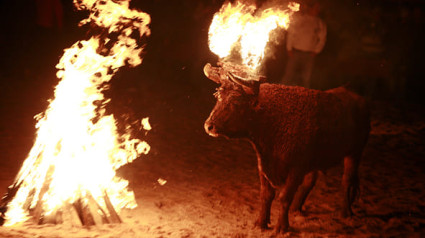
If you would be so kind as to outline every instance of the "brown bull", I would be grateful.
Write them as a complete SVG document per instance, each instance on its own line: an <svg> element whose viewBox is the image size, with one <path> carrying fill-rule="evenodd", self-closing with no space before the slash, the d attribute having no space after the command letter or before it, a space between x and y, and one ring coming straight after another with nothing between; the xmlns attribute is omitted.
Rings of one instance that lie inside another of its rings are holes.
<svg viewBox="0 0 425 238"><path fill-rule="evenodd" d="M364 99L356 94L342 87L324 91L308 89L300 87L264 83L260 81L247 81L221 69L207 64L204 69L206 76L220 85L215 94L217 102L204 126L207 133L213 137L224 136L230 138L245 138L249 140L256 151L261 185L261 209L256 225L265 230L270 222L270 209L277 189L279 189L278 198L281 204L281 210L276 227L276 232L285 233L289 227L288 214L291 203L294 210L301 210L304 202L316 181L318 171L328 169L344 160L344 174L342 180L345 195L341 213L344 217L352 215L351 206L359 190L358 170L362 152L366 144L370 129L369 111Z"/></svg>

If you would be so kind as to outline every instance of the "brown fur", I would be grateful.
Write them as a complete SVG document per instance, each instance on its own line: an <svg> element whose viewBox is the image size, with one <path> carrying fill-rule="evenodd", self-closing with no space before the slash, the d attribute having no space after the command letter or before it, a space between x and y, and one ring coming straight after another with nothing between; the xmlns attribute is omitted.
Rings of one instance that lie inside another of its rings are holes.
<svg viewBox="0 0 425 238"><path fill-rule="evenodd" d="M301 210L303 204L317 178L317 171L326 169L339 163L344 160L344 171L343 184L345 192L342 216L352 215L351 205L358 191L358 168L362 151L367 141L370 129L369 111L364 99L342 87L324 91L313 90L300 87L264 83L260 85L259 95L255 94L255 90L237 84L227 79L221 81L221 86L218 91L218 100L216 105L205 123L205 130L212 136L220 135L237 138L246 138L250 140L257 153L258 163L261 185L261 208L260 215L256 223L261 229L267 228L270 221L270 208L277 189L280 189L279 198L281 205L281 211L276 228L276 232L286 232L289 227L288 210L298 189L298 194L294 202L295 210Z"/></svg>

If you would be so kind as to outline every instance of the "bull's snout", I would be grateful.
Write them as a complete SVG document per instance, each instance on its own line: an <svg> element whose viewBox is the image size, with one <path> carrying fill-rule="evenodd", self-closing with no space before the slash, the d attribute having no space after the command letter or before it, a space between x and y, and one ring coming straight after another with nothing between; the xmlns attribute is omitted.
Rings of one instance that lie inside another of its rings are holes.
<svg viewBox="0 0 425 238"><path fill-rule="evenodd" d="M204 124L204 128L206 133L210 135L210 136L217 137L218 135L216 131L216 129L213 123L209 120L207 120Z"/></svg>

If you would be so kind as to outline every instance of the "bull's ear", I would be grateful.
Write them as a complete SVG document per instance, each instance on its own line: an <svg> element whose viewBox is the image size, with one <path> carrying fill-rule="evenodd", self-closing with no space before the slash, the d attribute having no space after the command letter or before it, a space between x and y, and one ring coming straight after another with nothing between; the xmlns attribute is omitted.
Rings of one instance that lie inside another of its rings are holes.
<svg viewBox="0 0 425 238"><path fill-rule="evenodd" d="M260 84L267 82L267 78L264 76L259 76L259 80L258 80Z"/></svg>
<svg viewBox="0 0 425 238"><path fill-rule="evenodd" d="M227 73L229 79L235 83L239 85L247 87L252 90L253 94L258 95L261 82L260 81L252 80L247 80L237 76L230 72Z"/></svg>

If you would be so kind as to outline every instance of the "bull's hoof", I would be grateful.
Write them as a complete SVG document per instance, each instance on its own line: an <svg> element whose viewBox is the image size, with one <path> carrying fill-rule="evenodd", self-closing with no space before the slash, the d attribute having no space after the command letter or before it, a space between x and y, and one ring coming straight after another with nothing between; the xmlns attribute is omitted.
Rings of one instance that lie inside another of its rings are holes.
<svg viewBox="0 0 425 238"><path fill-rule="evenodd" d="M351 209L342 209L340 212L340 217L343 218L349 218L353 216L353 213Z"/></svg>
<svg viewBox="0 0 425 238"><path fill-rule="evenodd" d="M262 220L258 219L254 224L255 227L259 227L262 231L266 230L270 230L271 229L268 225L268 224L267 220Z"/></svg>
<svg viewBox="0 0 425 238"><path fill-rule="evenodd" d="M290 227L289 228L289 224L282 224L279 222L276 226L275 230L275 234L277 235L280 234L284 234L289 231Z"/></svg>
<svg viewBox="0 0 425 238"><path fill-rule="evenodd" d="M293 209L295 210L292 210L293 215L298 216L306 217L308 216L308 212L304 210L297 209Z"/></svg>

